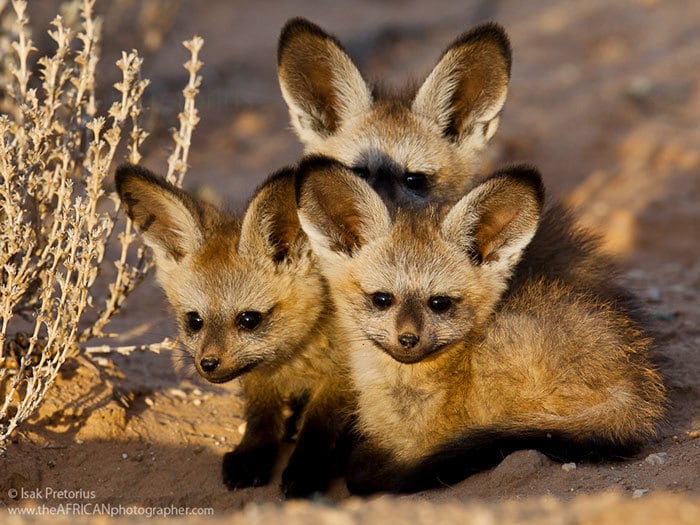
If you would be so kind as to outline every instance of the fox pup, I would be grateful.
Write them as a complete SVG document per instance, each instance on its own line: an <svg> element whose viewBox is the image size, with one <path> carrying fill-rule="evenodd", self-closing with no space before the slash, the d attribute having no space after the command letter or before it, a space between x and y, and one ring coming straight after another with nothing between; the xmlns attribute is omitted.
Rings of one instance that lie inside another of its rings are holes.
<svg viewBox="0 0 700 525"><path fill-rule="evenodd" d="M506 98L511 66L511 51L508 37L502 28L495 24L480 25L462 35L452 43L420 87L392 93L377 86L370 88L338 40L307 20L297 18L289 21L282 30L278 46L278 76L283 97L288 106L292 125L304 146L306 154L321 154L338 160L364 178L388 201L400 204L456 200L475 179L480 153L497 130L500 113Z"/></svg>
<svg viewBox="0 0 700 525"><path fill-rule="evenodd" d="M296 216L293 169L285 169L270 177L256 193L242 219L226 215L213 206L199 201L141 167L123 164L116 173L116 189L127 212L154 253L159 282L177 316L181 340L187 348L200 375L216 384L241 376L247 403L247 426L240 445L223 457L223 481L230 489L267 484L285 431L284 410L308 399L301 417L298 441L282 478L282 487L287 497L304 496L325 488L332 474L333 449L344 424L347 386L334 384L343 377L326 333L330 314L325 283Z"/></svg>
<svg viewBox="0 0 700 525"><path fill-rule="evenodd" d="M351 169L373 187L389 205L424 205L437 202L453 204L480 180L477 173L480 155L498 128L500 115L507 96L512 56L509 40L502 27L491 23L477 26L457 38L446 50L426 79L416 90L410 88L394 93L367 84L351 59L337 40L309 21L297 18L289 21L282 30L278 46L278 73L282 94L288 106L292 125L304 146L306 154L319 154L333 158ZM636 301L624 288L609 284L616 271L608 260L599 254L595 237L577 227L570 213L554 202L543 212L540 227L524 254L514 279L526 279L534 274L559 279L580 291L587 291L628 310L632 314L636 312Z"/></svg>
<svg viewBox="0 0 700 525"><path fill-rule="evenodd" d="M537 170L517 166L484 179L453 206L389 209L372 187L342 165L326 158L307 160L300 169L297 195L301 222L328 280L341 334L348 343L350 370L357 393L357 426L364 439L351 454L347 475L350 492L412 491L461 479L474 472L494 465L514 449L536 448L558 460L593 459L628 454L655 434L655 424L662 416L665 397L663 384L648 356L653 343L627 312L593 294L577 291L560 281L534 276L514 282L510 279L538 228L544 199L544 190Z"/></svg>

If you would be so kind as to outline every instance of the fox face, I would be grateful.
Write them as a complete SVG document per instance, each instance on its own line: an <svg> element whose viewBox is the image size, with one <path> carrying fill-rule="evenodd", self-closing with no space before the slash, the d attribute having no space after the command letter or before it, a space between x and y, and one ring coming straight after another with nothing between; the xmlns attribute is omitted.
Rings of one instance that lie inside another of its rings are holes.
<svg viewBox="0 0 700 525"><path fill-rule="evenodd" d="M324 286L298 221L295 208L293 174L291 170L282 171L269 179L255 195L242 219L228 216L212 206L197 201L185 192L138 166L124 165L116 173L117 191L129 215L154 253L158 280L176 314L181 339L193 358L198 372L209 381L216 383L228 381L257 367L275 366L292 359L325 309Z"/></svg>
<svg viewBox="0 0 700 525"><path fill-rule="evenodd" d="M485 24L465 33L451 44L420 87L400 93L389 93L369 86L339 42L316 25L302 19L292 19L282 30L278 47L278 73L282 94L288 106L292 125L304 145L306 154L320 154L336 159L370 184L386 201L401 205L435 202L453 202L474 184L480 153L497 130L500 112L505 102L510 74L511 54L508 38L502 28L494 24Z"/></svg>
<svg viewBox="0 0 700 525"><path fill-rule="evenodd" d="M391 212L372 188L340 164L327 159L306 160L300 167L299 211L301 224L321 262L321 266L329 282L341 325L348 337L367 348L368 344L387 354L396 361L407 364L429 359L457 341L463 341L489 318L507 286L510 275L537 228L543 200L543 190L538 173L528 168L515 168L496 174L477 186L451 208L405 208Z"/></svg>

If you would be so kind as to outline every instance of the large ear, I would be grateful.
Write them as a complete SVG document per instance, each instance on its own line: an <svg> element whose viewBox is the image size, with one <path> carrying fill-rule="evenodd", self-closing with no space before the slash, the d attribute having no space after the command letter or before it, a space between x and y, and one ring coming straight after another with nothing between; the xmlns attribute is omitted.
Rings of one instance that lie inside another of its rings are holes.
<svg viewBox="0 0 700 525"><path fill-rule="evenodd" d="M283 97L289 107L291 122L302 142L307 145L331 135L350 117L368 110L372 102L371 92L355 65L336 39L311 22L299 17L287 22L281 32L278 45L278 76Z"/></svg>
<svg viewBox="0 0 700 525"><path fill-rule="evenodd" d="M300 221L311 242L314 251L320 256L351 256L363 246L372 240L387 235L392 225L388 209L379 196L368 184L343 165L326 157L315 156L305 158L300 165L298 172L297 189L298 209Z"/></svg>
<svg viewBox="0 0 700 525"><path fill-rule="evenodd" d="M259 187L247 208L242 224L239 252L254 257L262 257L277 263L295 258L303 235L298 218L296 208L294 170L290 168L285 168L272 175Z"/></svg>
<svg viewBox="0 0 700 525"><path fill-rule="evenodd" d="M116 170L115 179L117 192L128 215L141 233L145 243L153 249L158 265L170 261L178 262L182 257L195 251L203 241L203 235L201 223L202 210L195 200L179 188L169 183L142 167L130 164L123 164Z"/></svg>
<svg viewBox="0 0 700 525"><path fill-rule="evenodd" d="M488 23L476 27L460 36L446 51L418 91L411 110L434 120L445 135L460 145L475 150L482 149L494 134L498 126L500 112L505 102L510 75L511 61L511 51L508 38L502 27L496 24Z"/></svg>
<svg viewBox="0 0 700 525"><path fill-rule="evenodd" d="M445 239L458 245L479 264L496 270L504 275L508 275L519 260L523 251L527 246L536 232L544 199L544 190L540 176L536 169L524 166L517 166L496 173L472 190L453 207L442 222L442 233Z"/></svg>

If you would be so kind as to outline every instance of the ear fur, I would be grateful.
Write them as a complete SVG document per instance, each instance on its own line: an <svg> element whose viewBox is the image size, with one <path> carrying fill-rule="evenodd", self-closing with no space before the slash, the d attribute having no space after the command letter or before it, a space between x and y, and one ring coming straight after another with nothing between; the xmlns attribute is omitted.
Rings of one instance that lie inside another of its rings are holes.
<svg viewBox="0 0 700 525"><path fill-rule="evenodd" d="M294 18L286 23L281 32L278 44L278 77L283 97L288 105L292 124L303 143L308 144L331 135L348 119L369 109L372 103L370 90L356 67L339 42L316 25L302 18Z"/></svg>
<svg viewBox="0 0 700 525"><path fill-rule="evenodd" d="M456 244L482 266L492 268L504 274L509 274L536 232L544 199L544 190L540 176L536 169L524 166L516 166L496 173L477 186L458 202L449 212L442 223L442 235L448 240Z"/></svg>
<svg viewBox="0 0 700 525"><path fill-rule="evenodd" d="M388 209L379 196L368 184L343 165L326 157L314 156L305 158L300 165L298 173L297 186L298 209L300 221L311 242L314 249L320 256L333 254L351 256L359 249L373 239L386 235L390 229L391 221Z"/></svg>
<svg viewBox="0 0 700 525"><path fill-rule="evenodd" d="M300 235L303 236L297 214L295 194L294 169L290 168L285 168L270 176L257 190L246 211L243 219L239 244L239 252L255 257L263 257L276 263L294 259L298 254Z"/></svg>
<svg viewBox="0 0 700 525"><path fill-rule="evenodd" d="M412 106L413 111L433 119L445 135L461 145L476 149L482 149L497 130L498 116L505 102L510 75L511 61L511 50L508 38L503 28L496 24L488 23L476 27L460 36L444 53L417 93Z"/></svg>
<svg viewBox="0 0 700 525"><path fill-rule="evenodd" d="M123 164L116 170L115 179L117 192L128 215L141 233L145 243L152 248L159 264L169 261L178 262L182 257L195 251L203 242L202 221L202 208L194 199L182 190L142 167L130 164Z"/></svg>

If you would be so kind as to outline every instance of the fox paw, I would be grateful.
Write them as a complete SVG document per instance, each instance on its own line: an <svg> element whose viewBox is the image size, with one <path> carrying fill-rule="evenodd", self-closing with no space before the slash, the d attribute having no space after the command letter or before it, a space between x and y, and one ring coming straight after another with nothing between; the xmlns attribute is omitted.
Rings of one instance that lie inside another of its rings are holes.
<svg viewBox="0 0 700 525"><path fill-rule="evenodd" d="M282 474L281 489L284 495L287 499L298 498L307 498L316 493L325 491L330 481L331 476L329 465L323 465L318 461L307 461L307 462L295 461L293 456L289 464Z"/></svg>
<svg viewBox="0 0 700 525"><path fill-rule="evenodd" d="M222 467L223 479L224 484L231 490L248 487L255 487L264 485L269 482L277 455L276 447L262 447L248 450L235 450L224 455Z"/></svg>
<svg viewBox="0 0 700 525"><path fill-rule="evenodd" d="M394 464L390 456L370 446L365 442L361 442L354 447L348 461L345 476L348 489L351 494L358 495L367 495L379 492L401 492L401 482L403 474L399 466Z"/></svg>

